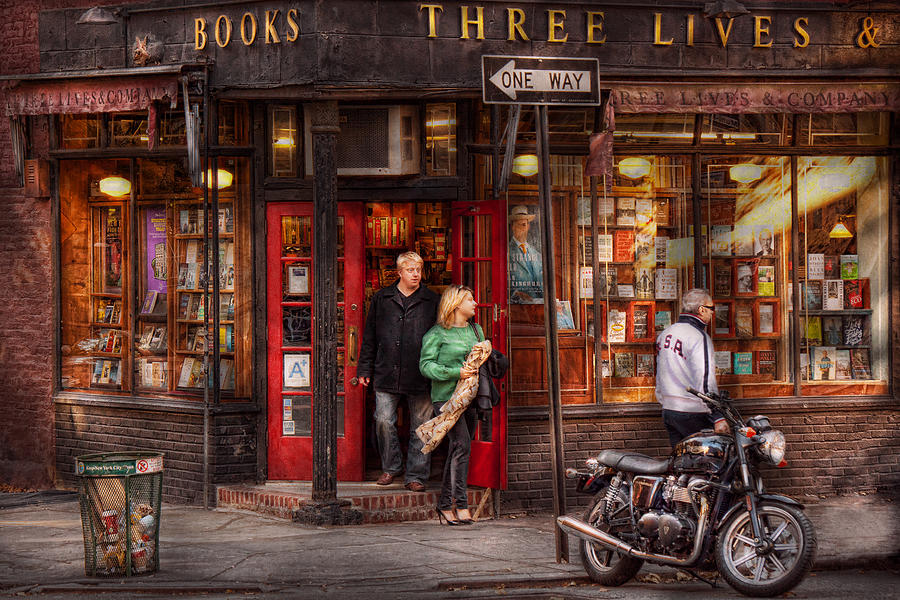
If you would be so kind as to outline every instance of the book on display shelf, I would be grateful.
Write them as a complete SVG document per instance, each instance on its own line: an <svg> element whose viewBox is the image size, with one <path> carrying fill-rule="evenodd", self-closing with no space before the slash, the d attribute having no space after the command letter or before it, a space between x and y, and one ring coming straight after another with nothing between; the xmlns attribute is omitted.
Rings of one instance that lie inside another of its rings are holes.
<svg viewBox="0 0 900 600"><path fill-rule="evenodd" d="M608 322L608 327L607 338L609 343L624 343L626 340L626 334L627 312L615 309L610 309L607 316Z"/></svg>
<svg viewBox="0 0 900 600"><path fill-rule="evenodd" d="M654 333L659 334L672 324L672 312L668 310L659 310L655 312L654 319Z"/></svg>
<svg viewBox="0 0 900 600"><path fill-rule="evenodd" d="M805 333L805 335L801 340L802 345L816 346L822 344L822 324L821 317L817 316L813 316L811 317L805 317L801 318L801 333Z"/></svg>
<svg viewBox="0 0 900 600"><path fill-rule="evenodd" d="M855 280L859 278L858 254L844 254L840 256L841 274L841 279Z"/></svg>
<svg viewBox="0 0 900 600"><path fill-rule="evenodd" d="M600 272L598 277L601 293L606 296L618 296L618 287L617 268L610 266L606 267L601 267Z"/></svg>
<svg viewBox="0 0 900 600"><path fill-rule="evenodd" d="M658 227L668 227L670 224L670 200L667 198L657 198L655 201L655 222Z"/></svg>
<svg viewBox="0 0 900 600"><path fill-rule="evenodd" d="M711 225L710 230L710 255L714 257L727 257L732 255L731 249L732 241L732 230L730 225Z"/></svg>
<svg viewBox="0 0 900 600"><path fill-rule="evenodd" d="M613 262L613 234L598 234L597 246L598 258L599 262Z"/></svg>
<svg viewBox="0 0 900 600"><path fill-rule="evenodd" d="M655 275L655 297L659 300L676 300L678 291L677 280L677 269L673 268L657 268Z"/></svg>
<svg viewBox="0 0 900 600"><path fill-rule="evenodd" d="M807 254L807 279L814 280L824 280L824 254L815 254Z"/></svg>
<svg viewBox="0 0 900 600"><path fill-rule="evenodd" d="M148 315L153 313L156 307L157 302L159 293L155 290L151 290L146 293L141 308L140 313L143 315Z"/></svg>
<svg viewBox="0 0 900 600"><path fill-rule="evenodd" d="M774 235L775 229L772 224L759 224L754 227L754 254L757 256L769 256L774 255Z"/></svg>
<svg viewBox="0 0 900 600"><path fill-rule="evenodd" d="M614 262L634 262L635 240L635 234L633 230L616 230L614 236Z"/></svg>
<svg viewBox="0 0 900 600"><path fill-rule="evenodd" d="M802 288L805 301L805 306L807 310L821 310L823 306L823 288L821 280L807 280L805 281L801 281L801 288Z"/></svg>
<svg viewBox="0 0 900 600"><path fill-rule="evenodd" d="M823 310L830 311L841 311L844 307L844 291L843 280L837 279L835 280L824 280L823 297Z"/></svg>
<svg viewBox="0 0 900 600"><path fill-rule="evenodd" d="M634 197L618 197L616 203L616 224L620 226L634 226L636 221L635 216L636 203Z"/></svg>
<svg viewBox="0 0 900 600"><path fill-rule="evenodd" d="M635 225L638 227L646 227L653 221L653 202L652 198L640 197L635 199Z"/></svg>
<svg viewBox="0 0 900 600"><path fill-rule="evenodd" d="M719 301L715 306L714 310L713 329L715 335L720 336L727 337L732 335L734 331L733 312L733 303L729 301Z"/></svg>
<svg viewBox="0 0 900 600"><path fill-rule="evenodd" d="M872 379L871 368L868 349L851 349L851 370L853 379Z"/></svg>
<svg viewBox="0 0 900 600"><path fill-rule="evenodd" d="M642 299L650 299L654 298L654 269L646 267L638 267L635 277L635 287L636 297Z"/></svg>
<svg viewBox="0 0 900 600"><path fill-rule="evenodd" d="M841 277L840 270L840 259L838 255L824 255L823 263L824 279L838 279Z"/></svg>
<svg viewBox="0 0 900 600"><path fill-rule="evenodd" d="M753 352L733 352L733 373L737 375L744 374L753 374Z"/></svg>
<svg viewBox="0 0 900 600"><path fill-rule="evenodd" d="M812 360L811 369L814 380L835 380L835 368L836 348L831 346L818 346L811 349L812 355Z"/></svg>
<svg viewBox="0 0 900 600"><path fill-rule="evenodd" d="M667 261L667 246L669 238L665 236L657 236L654 241L655 247L655 259L657 264L665 265Z"/></svg>
<svg viewBox="0 0 900 600"><path fill-rule="evenodd" d="M822 319L822 325L823 343L828 346L835 346L843 344L842 319L840 316L824 316Z"/></svg>
<svg viewBox="0 0 900 600"><path fill-rule="evenodd" d="M835 380L848 380L852 379L851 361L850 350L844 349L837 349L835 352Z"/></svg>
<svg viewBox="0 0 900 600"><path fill-rule="evenodd" d="M757 271L757 280L758 296L775 296L775 266L771 265L759 265Z"/></svg>
<svg viewBox="0 0 900 600"><path fill-rule="evenodd" d="M654 354L641 353L637 354L636 367L636 376L641 377L651 377L655 375L655 358Z"/></svg>
<svg viewBox="0 0 900 600"><path fill-rule="evenodd" d="M809 354L806 352L800 352L800 380L810 380L810 368Z"/></svg>
<svg viewBox="0 0 900 600"><path fill-rule="evenodd" d="M736 256L748 256L753 255L753 230L752 226L746 225L735 225L732 235L733 254Z"/></svg>
<svg viewBox="0 0 900 600"><path fill-rule="evenodd" d="M774 378L776 374L776 366L777 352L774 350L760 350L756 352L756 359L757 363L756 370L757 374L762 375L770 375Z"/></svg>
<svg viewBox="0 0 900 600"><path fill-rule="evenodd" d="M617 295L622 298L635 298L635 292L633 284L617 284Z"/></svg>
<svg viewBox="0 0 900 600"><path fill-rule="evenodd" d="M777 336L780 332L780 321L779 306L777 301L759 300L756 304L756 317L757 329L756 334L759 336Z"/></svg>
<svg viewBox="0 0 900 600"><path fill-rule="evenodd" d="M614 361L615 377L633 377L635 372L635 355L631 352L619 352L614 354Z"/></svg>
<svg viewBox="0 0 900 600"><path fill-rule="evenodd" d="M758 263L754 260L748 261L736 261L734 267L735 295L757 295L757 283L756 274Z"/></svg>
<svg viewBox="0 0 900 600"><path fill-rule="evenodd" d="M726 350L716 350L714 353L714 364L715 372L717 375L732 374L732 363L731 352Z"/></svg>
<svg viewBox="0 0 900 600"><path fill-rule="evenodd" d="M730 265L726 264L714 264L713 291L715 297L728 297L732 295L732 269Z"/></svg>
<svg viewBox="0 0 900 600"><path fill-rule="evenodd" d="M752 305L742 302L735 305L735 328L736 336L740 338L750 338L754 337L753 320L753 314Z"/></svg>
<svg viewBox="0 0 900 600"><path fill-rule="evenodd" d="M868 329L867 317L864 315L842 315L843 345L852 346L859 346L868 345L870 341L871 335Z"/></svg>
<svg viewBox="0 0 900 600"><path fill-rule="evenodd" d="M859 309L864 308L864 288L863 284L864 280L855 279L853 280L842 280L844 292L844 308L855 309Z"/></svg>
<svg viewBox="0 0 900 600"><path fill-rule="evenodd" d="M651 261L655 262L655 257L650 254L655 252L654 243L654 238L651 234L643 232L638 232L635 236L635 262L644 263Z"/></svg>

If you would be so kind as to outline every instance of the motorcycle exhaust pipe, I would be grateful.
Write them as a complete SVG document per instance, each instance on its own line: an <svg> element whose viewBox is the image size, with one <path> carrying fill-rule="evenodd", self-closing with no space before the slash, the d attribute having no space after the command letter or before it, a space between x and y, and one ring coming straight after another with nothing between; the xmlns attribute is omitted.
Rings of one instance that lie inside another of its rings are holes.
<svg viewBox="0 0 900 600"><path fill-rule="evenodd" d="M570 516L561 516L557 518L557 524L565 532L590 542L599 543L612 550L641 559L663 564L675 566L689 566L699 558L702 549L708 510L705 498L702 502L700 518L694 541L694 547L690 555L684 559L653 553L645 552L610 534L600 530L581 520Z"/></svg>

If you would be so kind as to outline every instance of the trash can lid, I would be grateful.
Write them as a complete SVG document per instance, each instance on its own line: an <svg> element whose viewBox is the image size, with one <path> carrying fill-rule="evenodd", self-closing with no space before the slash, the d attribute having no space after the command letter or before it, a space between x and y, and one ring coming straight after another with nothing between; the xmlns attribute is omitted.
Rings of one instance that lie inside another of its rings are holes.
<svg viewBox="0 0 900 600"><path fill-rule="evenodd" d="M151 452L132 452L97 453L80 456L76 458L76 475L83 476L108 476L137 475L154 473L163 471L163 454Z"/></svg>

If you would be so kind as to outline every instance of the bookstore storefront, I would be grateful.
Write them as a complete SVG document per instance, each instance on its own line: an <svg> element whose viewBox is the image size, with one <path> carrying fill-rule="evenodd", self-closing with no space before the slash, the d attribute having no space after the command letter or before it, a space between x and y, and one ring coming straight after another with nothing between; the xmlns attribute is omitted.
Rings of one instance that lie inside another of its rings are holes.
<svg viewBox="0 0 900 600"><path fill-rule="evenodd" d="M881 461L899 445L889 424L897 415L892 329L896 315L897 156L900 83L894 74L865 75L853 61L823 50L856 35L846 27L828 34L827 22L868 16L835 9L781 6L771 21L786 24L777 34L765 34L765 15L715 16L694 8L555 6L527 2L528 11L503 4L362 3L351 16L309 1L263 8L242 4L129 11L126 39L147 34L181 50L159 55L205 58L206 88L181 88L182 66L171 94L130 110L49 111L59 329L54 405L58 478L67 482L75 454L138 445L166 451L168 500L201 502L204 477L209 484L310 478L313 395L313 196L316 185L318 105L335 102L338 216L337 348L339 479L363 480L378 463L370 438L372 400L356 380L355 364L368 298L393 279L391 261L400 251L415 249L426 259L425 283L437 291L453 281L473 287L484 331L512 360L501 403L476 432L472 482L502 488L507 510L551 507L544 304L552 302L558 318L566 462L582 460L604 446L661 454L669 451L655 399L655 335L678 317L680 297L691 287L709 288L716 305L712 333L718 382L742 403L741 411L769 413L787 433L796 459L773 480L787 492L809 494L813 481L799 473L814 466L825 494L897 487L898 465ZM507 147L508 108L481 103L479 73L481 54L600 57L602 88L615 113L612 166L604 178L586 175L590 136L601 129L601 106L549 109L553 219L548 223L539 215L533 110L525 106ZM779 67L778 58L795 65L811 30L819 55L804 71ZM864 456L821 458L850 434L865 449ZM540 257L554 255L556 299L544 296ZM192 168L198 127L208 139L210 167ZM667 77L668 50L678 46L684 77ZM506 147L516 152L508 186L498 181ZM74 11L47 11L41 18L75 21ZM128 63L123 88L141 78L139 66ZM772 63L770 76L760 77L754 51ZM175 32L160 15L178 15L188 26ZM553 227L554 248L542 248L543 227ZM196 122L184 102L209 108ZM883 11L870 17L889 21L898 15ZM617 22L631 32L620 39Z"/></svg>

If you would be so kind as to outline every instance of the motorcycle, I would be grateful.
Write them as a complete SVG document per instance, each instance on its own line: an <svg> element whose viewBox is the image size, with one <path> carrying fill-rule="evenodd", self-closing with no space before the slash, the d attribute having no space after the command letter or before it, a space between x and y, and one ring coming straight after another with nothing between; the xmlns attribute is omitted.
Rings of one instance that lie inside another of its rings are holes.
<svg viewBox="0 0 900 600"><path fill-rule="evenodd" d="M566 469L566 478L577 479L578 492L595 494L582 519L562 515L556 520L561 529L579 538L582 563L592 581L608 586L619 586L633 579L645 562L676 567L714 586L695 571L714 566L729 585L746 596L771 597L785 593L800 583L813 565L817 544L815 529L797 500L765 491L759 465L768 464L783 467L786 445L783 433L771 427L768 417L758 415L744 422L726 393L707 394L687 389L727 420L732 435L719 435L707 429L679 441L669 458L660 460L628 451L604 450L586 462L587 470Z"/></svg>

